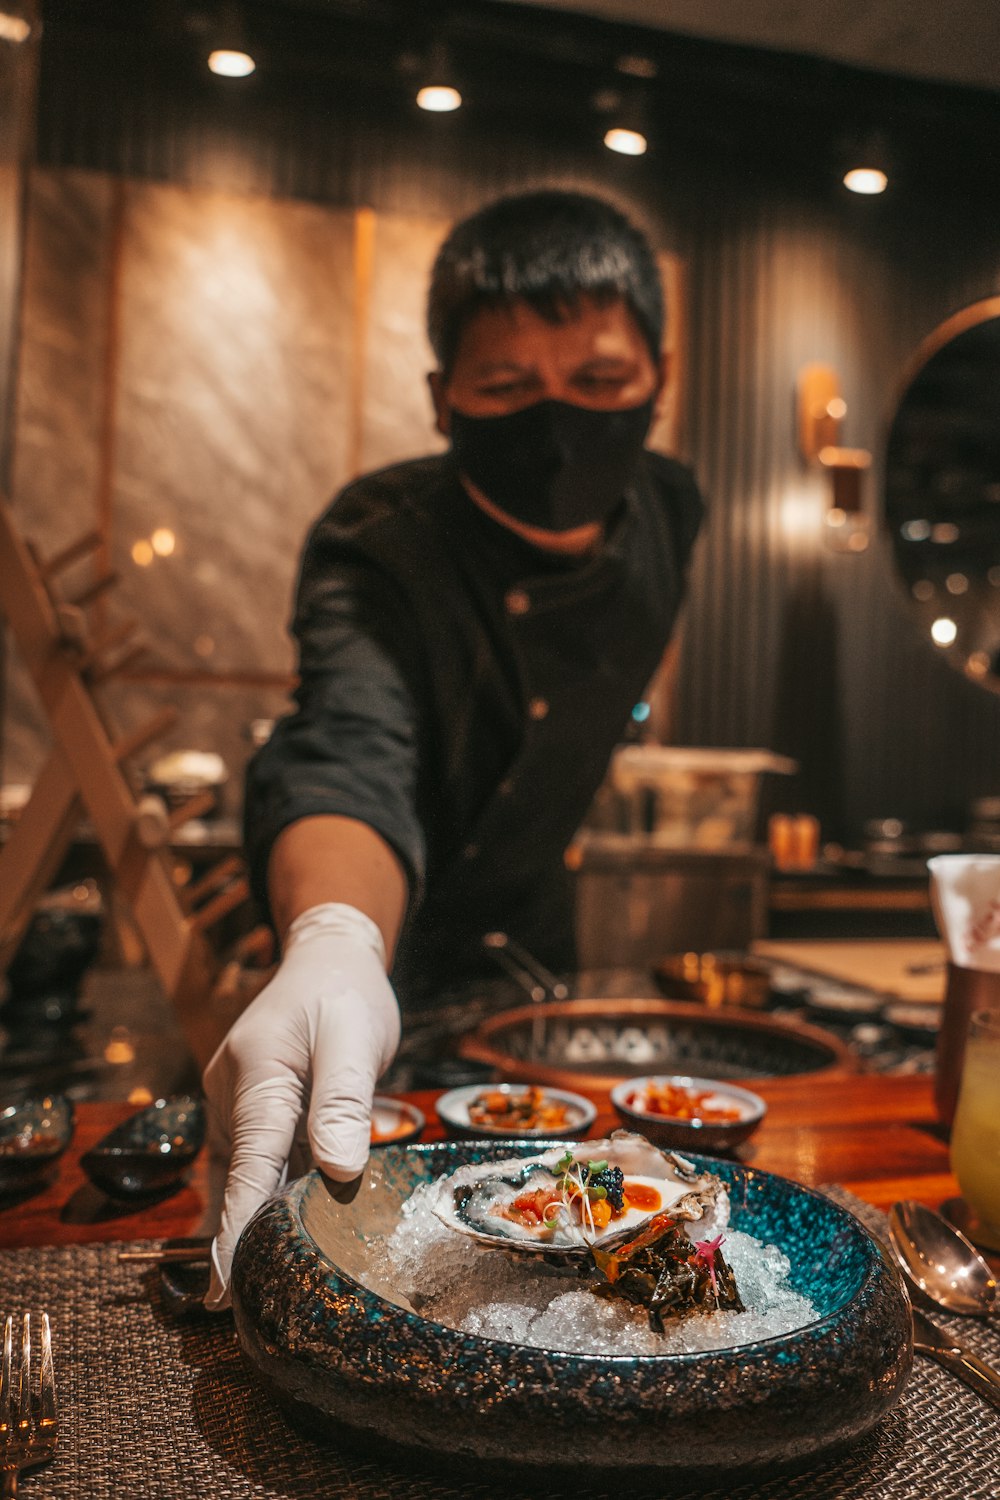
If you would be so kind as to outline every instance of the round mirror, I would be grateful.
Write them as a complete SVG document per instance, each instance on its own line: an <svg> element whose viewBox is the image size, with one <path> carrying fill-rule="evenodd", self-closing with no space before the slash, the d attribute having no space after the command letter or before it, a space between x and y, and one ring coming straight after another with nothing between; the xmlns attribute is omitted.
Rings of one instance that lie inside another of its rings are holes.
<svg viewBox="0 0 1000 1500"><path fill-rule="evenodd" d="M925 635L966 675L1000 692L1000 296L967 307L940 326L918 350L889 432L886 461L885 512L898 570Z"/></svg>

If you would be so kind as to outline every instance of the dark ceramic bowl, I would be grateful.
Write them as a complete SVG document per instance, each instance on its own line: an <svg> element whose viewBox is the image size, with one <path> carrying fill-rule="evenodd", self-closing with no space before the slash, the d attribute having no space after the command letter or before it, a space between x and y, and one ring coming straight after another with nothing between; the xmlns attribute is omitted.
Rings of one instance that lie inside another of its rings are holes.
<svg viewBox="0 0 1000 1500"><path fill-rule="evenodd" d="M0 1193L18 1192L30 1187L40 1180L64 1152L73 1136L74 1112L72 1102L62 1095L49 1095L44 1097L29 1099L0 1110Z"/></svg>
<svg viewBox="0 0 1000 1500"><path fill-rule="evenodd" d="M637 1078L615 1086L610 1093L612 1105L627 1128L637 1131L659 1146L689 1151L728 1152L747 1139L760 1124L766 1113L766 1104L758 1095L730 1083L682 1075L653 1075ZM669 1085L707 1095L706 1103L738 1111L738 1118L731 1120L689 1119L652 1112L642 1104L647 1090L658 1085Z"/></svg>
<svg viewBox="0 0 1000 1500"><path fill-rule="evenodd" d="M122 1123L82 1156L81 1164L92 1182L112 1197L123 1198L159 1193L179 1182L203 1145L205 1132L204 1110L200 1101L188 1095L159 1100Z"/></svg>
<svg viewBox="0 0 1000 1500"><path fill-rule="evenodd" d="M912 1363L909 1309L899 1272L855 1218L823 1197L770 1174L696 1157L731 1185L734 1226L780 1246L791 1260L791 1285L811 1298L819 1313L814 1323L784 1336L706 1353L641 1357L603 1357L558 1352L471 1336L422 1318L378 1274L370 1239L391 1232L413 1187L469 1162L535 1155L538 1144L506 1141L390 1148L373 1158L354 1199L339 1203L317 1172L300 1179L264 1205L241 1236L233 1263L233 1305L240 1344L257 1375L290 1413L316 1431L352 1440L375 1455L400 1454L463 1470L487 1465L536 1471L539 1485L550 1485L560 1464L590 1484L605 1454L616 1487L653 1469L662 1480L715 1481L737 1470L805 1463L860 1439L895 1404Z"/></svg>
<svg viewBox="0 0 1000 1500"><path fill-rule="evenodd" d="M103 918L103 903L93 882L82 882L75 886L48 893L41 901L7 970L9 996L5 1008L11 1012L46 997L58 997L68 1004L76 999L86 970L94 961L99 951Z"/></svg>

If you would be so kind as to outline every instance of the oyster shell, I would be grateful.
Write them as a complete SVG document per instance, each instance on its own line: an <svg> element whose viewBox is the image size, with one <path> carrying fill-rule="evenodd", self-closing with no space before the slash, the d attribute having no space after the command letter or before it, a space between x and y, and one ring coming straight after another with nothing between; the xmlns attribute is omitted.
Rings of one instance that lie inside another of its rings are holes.
<svg viewBox="0 0 1000 1500"><path fill-rule="evenodd" d="M718 1233L728 1223L729 1203L724 1184L675 1153L660 1151L641 1136L618 1130L608 1139L554 1147L536 1156L462 1167L440 1180L430 1189L430 1205L441 1222L489 1247L563 1263L585 1258L596 1245L606 1250L635 1236L653 1217L667 1213L675 1220L696 1223L699 1237ZM611 1215L594 1205L611 1199Z"/></svg>

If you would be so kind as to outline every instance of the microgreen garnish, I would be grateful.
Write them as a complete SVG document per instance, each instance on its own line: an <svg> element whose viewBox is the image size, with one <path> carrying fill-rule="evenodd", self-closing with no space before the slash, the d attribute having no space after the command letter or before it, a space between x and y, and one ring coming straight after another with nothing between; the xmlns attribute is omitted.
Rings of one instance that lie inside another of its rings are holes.
<svg viewBox="0 0 1000 1500"><path fill-rule="evenodd" d="M696 1242L694 1259L702 1264L707 1271L714 1296L718 1297L718 1286L715 1268L715 1262L716 1256L724 1242L724 1236L720 1233L714 1239Z"/></svg>

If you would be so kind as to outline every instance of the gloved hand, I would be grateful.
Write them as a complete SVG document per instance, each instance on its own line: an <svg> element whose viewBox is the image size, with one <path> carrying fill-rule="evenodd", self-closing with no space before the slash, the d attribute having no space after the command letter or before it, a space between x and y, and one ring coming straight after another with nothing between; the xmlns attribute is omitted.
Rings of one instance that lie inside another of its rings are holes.
<svg viewBox="0 0 1000 1500"><path fill-rule="evenodd" d="M369 1153L371 1104L376 1082L393 1058L401 1034L398 1005L385 971L385 948L377 925L353 906L333 902L306 910L289 927L279 970L232 1027L205 1070L212 1205L222 1213L212 1248L212 1279L205 1306L216 1311L229 1305L228 1285L233 1252L242 1229L261 1203L284 1183L297 1126L308 1109L308 1140L315 1163L332 1179L349 1182L363 1170Z"/></svg>

